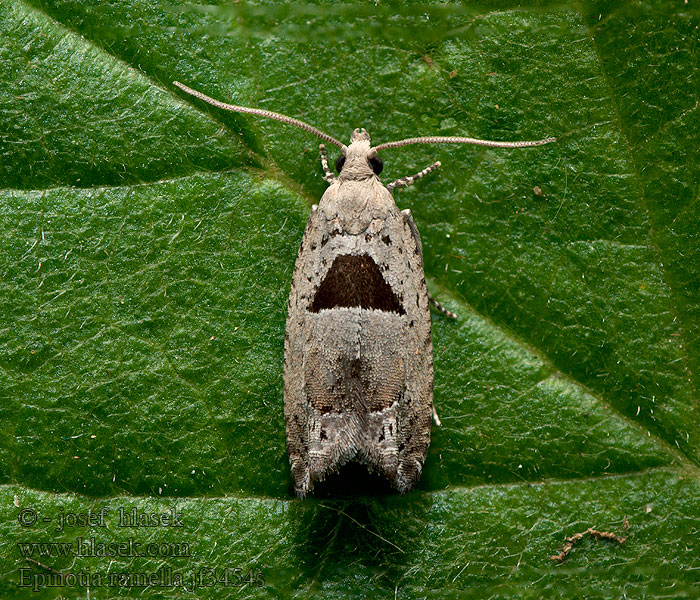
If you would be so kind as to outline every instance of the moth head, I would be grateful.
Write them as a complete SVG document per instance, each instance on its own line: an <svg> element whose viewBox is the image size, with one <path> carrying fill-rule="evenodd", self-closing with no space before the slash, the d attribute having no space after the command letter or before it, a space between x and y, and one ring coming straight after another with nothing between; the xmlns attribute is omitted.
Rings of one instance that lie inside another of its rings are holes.
<svg viewBox="0 0 700 600"><path fill-rule="evenodd" d="M343 179L364 179L373 175L379 175L383 168L383 164L375 149L371 147L369 133L363 128L358 128L353 131L350 140L350 144L343 153L336 159L336 169Z"/></svg>

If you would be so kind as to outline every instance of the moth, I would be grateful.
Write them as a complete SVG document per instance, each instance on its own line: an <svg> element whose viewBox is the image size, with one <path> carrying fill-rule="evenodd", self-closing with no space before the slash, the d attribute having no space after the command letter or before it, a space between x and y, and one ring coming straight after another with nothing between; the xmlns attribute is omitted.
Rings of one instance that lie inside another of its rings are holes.
<svg viewBox="0 0 700 600"><path fill-rule="evenodd" d="M397 179L386 185L378 178L384 166L378 152L411 144L462 143L501 148L518 148L552 143L555 137L536 141L501 142L462 137L418 137L372 146L366 129L354 129L348 146L306 123L278 113L222 103L175 81L184 92L222 109L270 118L301 128L338 147L341 153L336 162L337 177L329 170L325 145L319 145L324 178L329 184L318 205L313 205L299 250L289 295L284 357L284 410L288 451L295 491L301 498L348 461L356 460L384 476L401 494L410 490L420 477L430 441L431 419L439 420L433 406L433 370L430 303L446 315L455 317L428 294L423 267L422 244L410 210L398 210L391 193L394 188L407 186L441 166L439 160L414 175Z"/></svg>

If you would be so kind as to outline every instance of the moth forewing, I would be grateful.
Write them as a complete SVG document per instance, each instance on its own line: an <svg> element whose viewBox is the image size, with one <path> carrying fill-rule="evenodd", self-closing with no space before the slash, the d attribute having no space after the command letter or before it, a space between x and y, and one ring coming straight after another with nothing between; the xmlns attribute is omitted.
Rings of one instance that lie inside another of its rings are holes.
<svg viewBox="0 0 700 600"><path fill-rule="evenodd" d="M331 184L310 217L297 260L290 295L285 341L285 416L292 475L297 493L302 496L348 460L356 459L386 477L399 491L407 491L418 481L429 443L432 408L432 357L429 304L420 251L405 215L398 210L388 189L376 178L360 183L340 179Z"/></svg>

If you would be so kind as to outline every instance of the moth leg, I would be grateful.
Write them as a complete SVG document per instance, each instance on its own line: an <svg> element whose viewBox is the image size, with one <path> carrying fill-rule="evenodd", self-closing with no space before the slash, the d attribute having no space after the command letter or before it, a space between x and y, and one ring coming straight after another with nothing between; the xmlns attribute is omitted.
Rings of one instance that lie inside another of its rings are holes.
<svg viewBox="0 0 700 600"><path fill-rule="evenodd" d="M323 179L331 184L335 180L335 176L329 169L327 158L326 148L324 144L320 144L319 148L320 152L321 162L324 173Z"/></svg>
<svg viewBox="0 0 700 600"><path fill-rule="evenodd" d="M434 403L432 409L432 414L434 422L435 422L436 426L441 427L441 421L438 416L435 408Z"/></svg>
<svg viewBox="0 0 700 600"><path fill-rule="evenodd" d="M404 217L404 218L414 238L421 260L423 259L422 244L419 233L411 212L410 209L404 209L401 213Z"/></svg>
<svg viewBox="0 0 700 600"><path fill-rule="evenodd" d="M440 160L435 162L416 174L411 176L400 178L390 183L386 187L391 190L397 187L404 187L412 184L418 179L419 179L441 166Z"/></svg>
<svg viewBox="0 0 700 600"><path fill-rule="evenodd" d="M439 312L443 314L449 318L456 319L457 315L444 307L428 292L428 297L429 301ZM436 420L436 422L440 420Z"/></svg>
<svg viewBox="0 0 700 600"><path fill-rule="evenodd" d="M422 260L422 246L419 234L411 213L409 209L401 211L404 216L404 218L410 229L416 243L420 255ZM428 298L431 304L440 312L449 318L456 319L457 315L444 307L434 298L428 292ZM439 423L439 419L436 419L436 423Z"/></svg>

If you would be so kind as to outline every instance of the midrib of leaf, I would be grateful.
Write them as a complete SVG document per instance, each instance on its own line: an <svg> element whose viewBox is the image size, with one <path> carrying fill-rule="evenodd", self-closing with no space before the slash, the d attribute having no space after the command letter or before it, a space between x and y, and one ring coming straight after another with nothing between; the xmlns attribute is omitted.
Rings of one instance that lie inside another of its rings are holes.
<svg viewBox="0 0 700 600"><path fill-rule="evenodd" d="M678 308L679 296L666 267L668 261L664 262L662 258L662 249L658 239L644 186L641 181L637 157L632 147L625 124L620 113L619 104L602 56L592 30L585 17L585 11L579 0L575 4L581 16L581 21L585 26L589 36L590 44L597 58L599 67L605 81L608 92L609 99L614 109L618 129L624 141L625 150L634 173L635 186L642 201L642 206L649 226L650 238L652 242L658 265L663 273L665 286L669 291L670 307L675 319L679 322L683 342L682 347L684 359L684 369L697 390L700 386L697 374L690 368L690 358L688 352L688 330L681 312ZM671 120L664 123L664 128L698 107L698 101L693 107L685 111ZM694 411L697 415L700 406L700 398L696 395L694 401ZM692 469L698 477L700 470L697 464L692 463ZM683 462L691 466L690 459L686 454L681 452L687 459ZM656 131L653 137L659 135L660 131ZM670 450L670 443L664 443ZM613 12L607 19L617 14Z"/></svg>

